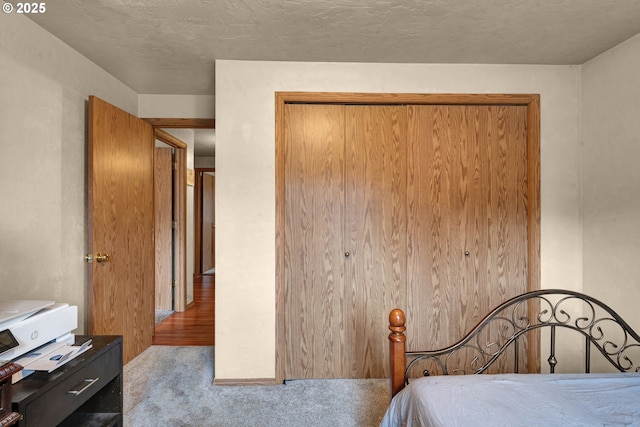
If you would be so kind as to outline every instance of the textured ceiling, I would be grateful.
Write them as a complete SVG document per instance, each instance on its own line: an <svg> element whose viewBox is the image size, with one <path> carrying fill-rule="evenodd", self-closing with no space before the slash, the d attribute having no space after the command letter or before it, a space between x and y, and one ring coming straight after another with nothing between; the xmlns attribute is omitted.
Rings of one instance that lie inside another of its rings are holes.
<svg viewBox="0 0 640 427"><path fill-rule="evenodd" d="M30 16L33 20L138 92L145 94L214 94L214 60L225 59L341 62L560 64L580 64L640 32L640 0L200 0L57 0L47 3L46 14Z"/></svg>

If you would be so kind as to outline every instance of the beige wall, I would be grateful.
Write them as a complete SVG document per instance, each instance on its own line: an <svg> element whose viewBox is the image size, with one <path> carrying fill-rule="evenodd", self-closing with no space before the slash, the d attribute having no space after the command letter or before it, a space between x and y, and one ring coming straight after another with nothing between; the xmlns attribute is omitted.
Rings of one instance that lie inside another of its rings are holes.
<svg viewBox="0 0 640 427"><path fill-rule="evenodd" d="M23 16L3 14L0 19L0 143L2 150L0 157L0 299L48 299L77 305L79 309L79 332L85 331L86 265L83 261L86 245L86 112L88 96L93 94L133 114L138 112L138 96L134 91Z"/></svg>
<svg viewBox="0 0 640 427"><path fill-rule="evenodd" d="M541 94L542 222L542 286L581 289L582 258L580 186L580 67L563 66L440 65L317 63L216 61L216 221L217 227L216 246L221 249L216 252L216 370L216 379L273 378L275 374L275 110L274 91L323 91L423 93L537 93ZM381 339L385 339L386 331L380 331Z"/></svg>
<svg viewBox="0 0 640 427"><path fill-rule="evenodd" d="M142 118L213 118L215 105L214 96L210 95L168 95L146 94L139 94L139 109L138 116Z"/></svg>
<svg viewBox="0 0 640 427"><path fill-rule="evenodd" d="M583 153L583 262L584 290L606 302L622 315L636 330L640 329L640 233L640 35L634 37L583 65L582 89Z"/></svg>
<svg viewBox="0 0 640 427"><path fill-rule="evenodd" d="M88 95L95 95L134 115L149 117L170 117L207 118L213 115L213 96L173 95L140 95L24 16L3 14L0 18L0 106L0 144L3 150L0 161L0 299L48 299L77 305L79 310L79 333L85 332L86 323L86 265L83 261L87 243L86 196L86 114ZM191 136L189 166L193 168L193 136ZM189 300L193 298L192 285L189 289Z"/></svg>

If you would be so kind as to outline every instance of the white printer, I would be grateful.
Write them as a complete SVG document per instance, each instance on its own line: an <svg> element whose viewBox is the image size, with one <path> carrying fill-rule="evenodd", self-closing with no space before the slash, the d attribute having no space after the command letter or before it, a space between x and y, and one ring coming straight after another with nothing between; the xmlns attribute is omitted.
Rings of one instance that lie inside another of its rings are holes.
<svg viewBox="0 0 640 427"><path fill-rule="evenodd" d="M70 306L65 303L57 303L53 301L31 300L11 300L7 301L0 301L0 361L10 361L51 341L68 339L71 332L77 328L78 317L77 312L77 306Z"/></svg>

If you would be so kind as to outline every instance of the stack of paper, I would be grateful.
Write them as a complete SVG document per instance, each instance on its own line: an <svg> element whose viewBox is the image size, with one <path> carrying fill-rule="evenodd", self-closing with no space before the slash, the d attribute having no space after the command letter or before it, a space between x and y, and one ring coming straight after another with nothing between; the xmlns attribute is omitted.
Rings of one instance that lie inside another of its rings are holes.
<svg viewBox="0 0 640 427"><path fill-rule="evenodd" d="M92 347L92 341L89 340L79 346L74 346L64 342L54 342L41 347L13 361L13 362L23 366L24 369L12 377L13 384L34 372L39 371L51 372L60 367Z"/></svg>

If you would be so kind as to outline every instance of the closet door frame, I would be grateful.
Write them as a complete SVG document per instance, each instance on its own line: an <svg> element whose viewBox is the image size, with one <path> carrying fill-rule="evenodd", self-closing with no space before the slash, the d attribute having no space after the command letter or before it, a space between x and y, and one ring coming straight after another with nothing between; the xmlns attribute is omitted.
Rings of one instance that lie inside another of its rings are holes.
<svg viewBox="0 0 640 427"><path fill-rule="evenodd" d="M383 104L440 105L518 105L527 107L527 216L528 252L527 256L528 270L527 291L540 290L540 98L538 94L403 94L327 92L275 92L276 168L275 174L276 192L276 317L276 383L282 383L285 379L286 330L285 317L285 242L284 238L285 222L285 158L284 153L285 131L285 104L290 103L345 104L378 105ZM538 333L528 339L528 365L532 373L540 370L540 340ZM535 311L537 307L529 306L529 312Z"/></svg>

